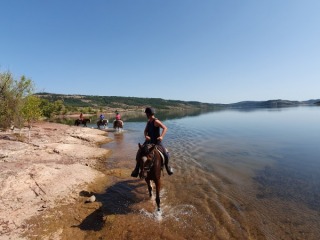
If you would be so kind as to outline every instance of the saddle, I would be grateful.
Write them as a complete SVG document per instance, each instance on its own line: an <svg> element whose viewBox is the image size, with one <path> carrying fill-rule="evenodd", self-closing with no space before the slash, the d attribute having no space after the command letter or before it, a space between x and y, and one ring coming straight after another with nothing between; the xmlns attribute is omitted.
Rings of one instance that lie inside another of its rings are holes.
<svg viewBox="0 0 320 240"><path fill-rule="evenodd" d="M165 160L164 154L166 150L167 149L165 149L160 145L156 145L156 149L159 153L161 157L161 164L163 167Z"/></svg>

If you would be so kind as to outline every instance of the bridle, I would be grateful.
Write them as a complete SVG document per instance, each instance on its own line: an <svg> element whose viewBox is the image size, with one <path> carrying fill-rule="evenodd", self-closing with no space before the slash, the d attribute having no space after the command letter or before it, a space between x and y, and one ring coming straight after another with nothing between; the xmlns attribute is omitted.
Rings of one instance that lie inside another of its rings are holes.
<svg viewBox="0 0 320 240"><path fill-rule="evenodd" d="M145 145L144 147L143 145L143 150L146 155L144 155L141 157L142 163L142 171L150 172L150 171L154 165L154 164L156 157L155 150L156 150L155 146L150 152L149 149L153 147L149 147L149 145ZM146 167L145 165L149 160L149 163Z"/></svg>

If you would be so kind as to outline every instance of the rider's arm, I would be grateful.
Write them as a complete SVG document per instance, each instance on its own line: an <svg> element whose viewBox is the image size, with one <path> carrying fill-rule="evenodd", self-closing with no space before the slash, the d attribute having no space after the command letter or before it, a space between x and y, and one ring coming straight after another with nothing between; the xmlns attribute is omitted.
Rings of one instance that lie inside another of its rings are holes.
<svg viewBox="0 0 320 240"><path fill-rule="evenodd" d="M162 140L166 134L168 128L159 120L157 120L159 119L155 120L155 126L162 128L162 132L159 138L158 139L158 140Z"/></svg>

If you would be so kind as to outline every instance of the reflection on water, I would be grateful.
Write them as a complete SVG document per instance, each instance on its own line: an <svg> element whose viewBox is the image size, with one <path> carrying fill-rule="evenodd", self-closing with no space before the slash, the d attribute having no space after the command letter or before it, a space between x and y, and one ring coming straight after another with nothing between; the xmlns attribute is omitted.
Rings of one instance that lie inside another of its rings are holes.
<svg viewBox="0 0 320 240"><path fill-rule="evenodd" d="M152 236L157 239L319 239L320 235L320 150L318 146L320 139L320 107L300 107L284 109L260 109L248 112L233 110L221 111L183 117L175 117L157 116L167 125L169 130L165 139L165 144L169 149L171 156L171 163L176 173L170 177L165 173L162 177L163 185L161 195L162 213L156 213L155 199L149 199L145 182L129 176L134 167L134 161L138 142L143 142L143 131L146 119L126 122L124 133L108 133L116 140L103 146L114 151L107 164L107 169L125 169L128 176L115 177L112 184L106 188L106 193L102 193L99 199L103 202L102 215L109 218L113 215L118 216L101 227L101 232L107 232L112 239L139 239Z"/></svg>
<svg viewBox="0 0 320 240"><path fill-rule="evenodd" d="M184 110L156 111L157 118L161 119L162 121L166 120L179 119L188 116L197 116L204 113L209 112L202 109L184 109ZM123 121L128 122L143 122L147 119L143 110L139 112L136 111L120 112ZM65 117L61 118L58 118L54 119L54 123L55 122L61 123L69 125L74 125L75 118L70 118ZM115 114L113 113L104 113L105 117L105 118L109 120L109 124L115 120ZM91 119L91 125L93 126L95 125L99 118L99 114L97 115L93 115L89 117L87 117ZM222 111L220 110L215 110L218 111Z"/></svg>

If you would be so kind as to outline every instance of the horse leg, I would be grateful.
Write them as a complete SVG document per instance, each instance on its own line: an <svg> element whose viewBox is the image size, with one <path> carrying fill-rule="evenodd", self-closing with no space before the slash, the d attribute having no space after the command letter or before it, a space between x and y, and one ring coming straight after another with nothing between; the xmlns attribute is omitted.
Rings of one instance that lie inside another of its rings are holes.
<svg viewBox="0 0 320 240"><path fill-rule="evenodd" d="M146 178L145 180L148 186L149 196L152 197L152 189L150 179L148 179Z"/></svg>
<svg viewBox="0 0 320 240"><path fill-rule="evenodd" d="M156 201L158 209L159 212L160 210L160 192L161 184L160 179L156 179L155 181L156 189Z"/></svg>

